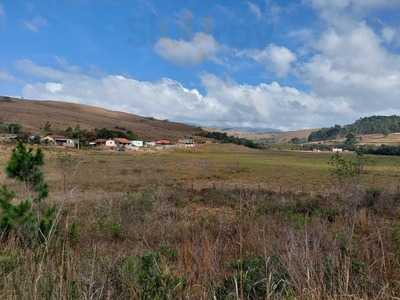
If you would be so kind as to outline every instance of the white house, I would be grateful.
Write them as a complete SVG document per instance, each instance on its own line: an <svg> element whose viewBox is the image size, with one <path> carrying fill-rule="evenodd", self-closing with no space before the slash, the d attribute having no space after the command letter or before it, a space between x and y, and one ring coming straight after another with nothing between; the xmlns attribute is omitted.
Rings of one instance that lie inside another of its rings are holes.
<svg viewBox="0 0 400 300"><path fill-rule="evenodd" d="M110 139L106 141L105 146L108 147L117 147L117 145L115 141L111 139Z"/></svg>
<svg viewBox="0 0 400 300"><path fill-rule="evenodd" d="M144 142L139 140L132 140L131 143L132 146L141 148L142 147L144 146Z"/></svg>
<svg viewBox="0 0 400 300"><path fill-rule="evenodd" d="M147 147L155 147L156 146L156 142L150 141L152 142L147 142L145 143Z"/></svg>
<svg viewBox="0 0 400 300"><path fill-rule="evenodd" d="M341 148L334 148L333 147L332 152L338 153L342 153L343 151L343 149Z"/></svg>

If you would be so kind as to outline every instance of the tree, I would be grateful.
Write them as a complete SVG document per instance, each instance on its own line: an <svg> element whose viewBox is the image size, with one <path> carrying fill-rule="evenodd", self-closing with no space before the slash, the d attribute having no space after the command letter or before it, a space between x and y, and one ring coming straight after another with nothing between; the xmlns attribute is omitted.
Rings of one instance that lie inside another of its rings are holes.
<svg viewBox="0 0 400 300"><path fill-rule="evenodd" d="M356 137L353 133L349 133L346 135L346 139L344 143L346 147L347 146L350 147L356 145L358 141Z"/></svg>
<svg viewBox="0 0 400 300"><path fill-rule="evenodd" d="M0 188L0 207L1 211L0 218L0 228L3 237L8 237L13 231L19 239L25 241L30 241L34 240L45 241L54 224L55 216L55 208L46 206L43 201L48 195L48 187L44 180L44 176L41 168L44 163L44 157L42 152L39 148L35 153L32 148L27 149L23 143L18 143L12 154L11 158L6 168L6 173L8 177L23 183L28 196L16 204L14 200L17 194L6 187Z"/></svg>
<svg viewBox="0 0 400 300"><path fill-rule="evenodd" d="M42 131L44 134L48 134L52 132L52 126L50 122L48 121L46 121L45 125L42 127Z"/></svg>

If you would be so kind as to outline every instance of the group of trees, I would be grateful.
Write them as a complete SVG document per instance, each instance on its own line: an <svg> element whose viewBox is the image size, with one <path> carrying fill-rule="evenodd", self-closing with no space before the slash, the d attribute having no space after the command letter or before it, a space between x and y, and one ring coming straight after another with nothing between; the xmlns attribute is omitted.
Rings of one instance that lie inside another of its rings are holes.
<svg viewBox="0 0 400 300"><path fill-rule="evenodd" d="M20 124L14 123L0 123L0 133L13 134L20 134L22 131L22 127Z"/></svg>
<svg viewBox="0 0 400 300"><path fill-rule="evenodd" d="M244 138L240 138L232 136L227 135L226 133L220 132L203 132L198 135L200 136L216 140L221 142L222 143L231 143L245 146L251 148L261 148L261 146L250 140Z"/></svg>
<svg viewBox="0 0 400 300"><path fill-rule="evenodd" d="M308 139L310 141L319 141L336 139L338 137L343 137L350 133L355 135L368 134L387 134L395 132L400 132L400 116L392 115L394 116L374 116L362 118L351 124L343 126L338 125L328 128L323 128L317 131L311 133Z"/></svg>

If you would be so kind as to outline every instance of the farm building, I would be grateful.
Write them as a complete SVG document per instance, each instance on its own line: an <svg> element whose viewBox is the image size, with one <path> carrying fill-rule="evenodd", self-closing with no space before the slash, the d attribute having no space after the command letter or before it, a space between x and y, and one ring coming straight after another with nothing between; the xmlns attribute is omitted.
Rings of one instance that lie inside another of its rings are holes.
<svg viewBox="0 0 400 300"><path fill-rule="evenodd" d="M114 138L115 143L120 146L126 146L130 144L131 143L128 139L124 138Z"/></svg>
<svg viewBox="0 0 400 300"><path fill-rule="evenodd" d="M195 146L194 141L192 138L184 138L186 139L182 139L178 140L178 144L180 147L191 148Z"/></svg>
<svg viewBox="0 0 400 300"><path fill-rule="evenodd" d="M106 140L105 145L106 147L110 147L112 148L117 147L117 143L112 139L108 139L110 140Z"/></svg>
<svg viewBox="0 0 400 300"><path fill-rule="evenodd" d="M18 136L15 134L1 134L0 137L0 142L6 142L4 143L11 142L17 140Z"/></svg>
<svg viewBox="0 0 400 300"><path fill-rule="evenodd" d="M132 140L130 144L135 147L139 147L140 148L144 146L144 141L136 140Z"/></svg>
<svg viewBox="0 0 400 300"><path fill-rule="evenodd" d="M151 142L146 142L145 145L147 147L155 147L156 146L156 142L150 141Z"/></svg>
<svg viewBox="0 0 400 300"><path fill-rule="evenodd" d="M155 142L157 146L158 145L170 145L172 144L170 140L164 139L160 140L159 140Z"/></svg>
<svg viewBox="0 0 400 300"><path fill-rule="evenodd" d="M334 148L333 147L332 152L339 153L343 152L343 149L341 148Z"/></svg>

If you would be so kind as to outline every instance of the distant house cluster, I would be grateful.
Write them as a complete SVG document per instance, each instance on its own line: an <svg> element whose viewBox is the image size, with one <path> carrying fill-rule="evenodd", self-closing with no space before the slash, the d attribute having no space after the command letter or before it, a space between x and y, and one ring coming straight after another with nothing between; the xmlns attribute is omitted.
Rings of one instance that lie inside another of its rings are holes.
<svg viewBox="0 0 400 300"><path fill-rule="evenodd" d="M174 148L194 148L196 144L192 137L178 140L177 143L168 139L162 139L153 141L135 140L130 140L126 138L95 139L89 142L84 146L105 150L114 150L118 151L151 149L158 150ZM52 134L44 136L34 134L28 137L28 142L36 144L48 145L49 146L56 146L68 148L78 148L81 146L78 139L74 139L59 135L54 135ZM12 134L2 134L0 137L0 142L12 142L17 140L19 136Z"/></svg>
<svg viewBox="0 0 400 300"><path fill-rule="evenodd" d="M153 149L158 150L174 148L191 148L195 147L195 141L191 138L181 139L175 143L170 140L166 139L162 139L154 141L133 140L129 140L125 138L115 138L111 139L98 139L90 143L92 147L97 147L105 149L118 150L132 150Z"/></svg>

